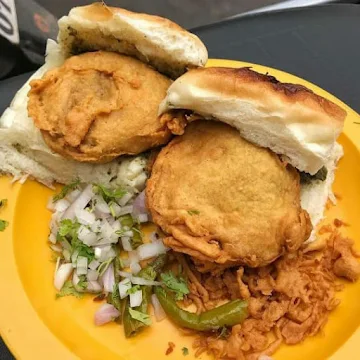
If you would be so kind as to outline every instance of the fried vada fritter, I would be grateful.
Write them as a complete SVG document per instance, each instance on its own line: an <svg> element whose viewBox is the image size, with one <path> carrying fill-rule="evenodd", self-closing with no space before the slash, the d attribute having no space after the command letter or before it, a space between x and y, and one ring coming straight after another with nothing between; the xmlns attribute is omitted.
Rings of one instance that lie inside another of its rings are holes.
<svg viewBox="0 0 360 360"><path fill-rule="evenodd" d="M292 166L286 165L270 150L258 147L243 139L237 130L221 122L197 121L188 126L184 134L172 140L159 154L154 164L146 189L147 201L153 220L166 233L165 244L176 251L188 254L200 262L209 262L229 266L241 264L256 267L269 264L286 251L291 252L296 251L309 236L312 228L308 214L300 207L300 181L298 173Z"/></svg>
<svg viewBox="0 0 360 360"><path fill-rule="evenodd" d="M160 123L157 115L159 103L165 96L171 80L137 59L111 52L97 51L68 58L62 66L46 73L42 79L34 80L30 83L31 87L29 94L28 111L35 124L41 131L46 144L54 151L65 157L74 159L79 161L100 163L107 162L122 154L138 154L148 149L168 142L170 138L170 131Z"/></svg>

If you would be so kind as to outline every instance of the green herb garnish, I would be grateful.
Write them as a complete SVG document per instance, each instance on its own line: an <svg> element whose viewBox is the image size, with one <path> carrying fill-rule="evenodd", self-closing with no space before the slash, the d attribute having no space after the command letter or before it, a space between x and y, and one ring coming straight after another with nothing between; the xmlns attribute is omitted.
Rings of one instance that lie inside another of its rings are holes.
<svg viewBox="0 0 360 360"><path fill-rule="evenodd" d="M99 276L102 276L105 272L113 260L115 258L109 258L108 260L101 263L98 268L97 271L99 274Z"/></svg>
<svg viewBox="0 0 360 360"><path fill-rule="evenodd" d="M110 189L102 185L98 184L94 184L93 189L94 192L102 196L104 200L108 203L112 202L110 201L115 201L116 203L116 200L122 198L127 192L127 191L121 188L115 189Z"/></svg>
<svg viewBox="0 0 360 360"><path fill-rule="evenodd" d="M82 298L83 296L83 294L77 291L74 286L71 280L67 280L60 291L56 294L56 299L66 296L74 296L78 298Z"/></svg>
<svg viewBox="0 0 360 360"><path fill-rule="evenodd" d="M183 300L185 295L189 294L189 290L185 280L181 277L177 278L174 274L173 272L169 271L170 272L163 273L160 275L162 280L167 287L175 293L175 299L178 300Z"/></svg>
<svg viewBox="0 0 360 360"><path fill-rule="evenodd" d="M200 213L200 211L196 210L189 210L187 211L189 215L193 216L194 215L199 215Z"/></svg>
<svg viewBox="0 0 360 360"><path fill-rule="evenodd" d="M80 275L79 277L79 281L76 286L82 290L86 290L86 289L88 285L87 278L86 280L86 275Z"/></svg>
<svg viewBox="0 0 360 360"><path fill-rule="evenodd" d="M59 200L63 199L69 192L74 190L78 188L80 184L80 179L76 179L71 183L63 187L60 192L53 197L53 202L57 202Z"/></svg>
<svg viewBox="0 0 360 360"><path fill-rule="evenodd" d="M9 222L5 220L0 219L0 231L4 231L9 224Z"/></svg>
<svg viewBox="0 0 360 360"><path fill-rule="evenodd" d="M225 326L224 326L219 329L220 330L219 333L218 338L225 339L227 339L229 337L230 333L229 329Z"/></svg>
<svg viewBox="0 0 360 360"><path fill-rule="evenodd" d="M139 285L134 285L136 286L132 286L129 290L128 288L127 293L128 295L133 294L141 289Z"/></svg>
<svg viewBox="0 0 360 360"><path fill-rule="evenodd" d="M131 308L128 309L130 315L133 319L137 320L142 323L148 326L151 325L151 320L149 315L139 311L135 310Z"/></svg>
<svg viewBox="0 0 360 360"><path fill-rule="evenodd" d="M189 351L187 347L183 347L182 349L182 353L184 357L185 356L189 355Z"/></svg>

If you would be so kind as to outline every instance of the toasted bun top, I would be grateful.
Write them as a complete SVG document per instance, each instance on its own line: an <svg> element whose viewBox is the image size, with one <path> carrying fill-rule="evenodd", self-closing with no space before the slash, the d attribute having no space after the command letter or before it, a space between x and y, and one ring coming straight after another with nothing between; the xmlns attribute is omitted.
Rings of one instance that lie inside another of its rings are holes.
<svg viewBox="0 0 360 360"><path fill-rule="evenodd" d="M191 70L176 80L168 89L167 96L160 106L160 114L172 109L187 109L201 115L207 119L215 119L229 124L237 128L246 139L258 145L272 149L276 153L284 155L290 163L302 171L314 174L326 163L331 155L334 144L342 130L346 114L344 110L330 101L316 94L306 87L299 85L279 82L275 77L261 74L247 68L227 68L215 67ZM164 121L168 121L171 130L173 117L166 116ZM179 120L177 124L185 124Z"/></svg>
<svg viewBox="0 0 360 360"><path fill-rule="evenodd" d="M133 56L153 66L159 71L175 78L182 74L189 68L204 66L208 57L206 47L197 36L187 31L171 21L161 17L131 12L120 8L109 7L101 3L96 3L86 6L76 7L71 10L68 16L62 17L59 21L59 28L58 41L63 48L67 56L93 50L102 50L113 51Z"/></svg>

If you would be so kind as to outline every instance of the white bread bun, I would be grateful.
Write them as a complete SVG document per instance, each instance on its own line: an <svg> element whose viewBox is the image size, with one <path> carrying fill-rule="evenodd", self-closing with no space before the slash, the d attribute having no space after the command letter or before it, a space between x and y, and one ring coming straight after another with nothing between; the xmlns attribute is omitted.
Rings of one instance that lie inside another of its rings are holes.
<svg viewBox="0 0 360 360"><path fill-rule="evenodd" d="M58 42L65 52L65 57L82 52L98 50L112 51L132 56L155 67L158 71L166 74L173 78L180 76L189 68L204 66L208 57L206 47L197 36L185 30L178 25L167 19L156 16L131 12L120 8L109 7L101 3L95 3L91 5L73 8L68 15L61 18L58 23L59 27Z"/></svg>
<svg viewBox="0 0 360 360"><path fill-rule="evenodd" d="M313 230L308 240L308 242L316 240L315 234L317 229L315 228L323 218L326 205L328 198L335 204L336 199L332 191L332 185L334 181L336 167L339 160L343 155L343 148L339 143L335 143L333 150L329 159L325 165L327 169L327 175L325 181L317 180L313 180L310 182L305 184L301 184L301 207L308 212L313 226Z"/></svg>
<svg viewBox="0 0 360 360"><path fill-rule="evenodd" d="M191 70L176 80L169 88L166 96L159 109L160 115L172 109L186 109L198 114L207 119L215 119L226 123L238 129L243 137L249 141L263 147L268 147L276 153L283 155L296 168L307 173L314 174L325 164L330 160L334 150L335 142L342 130L346 112L338 106L330 101L317 95L310 90L300 85L281 83L271 76L260 74L247 68L202 68Z"/></svg>
<svg viewBox="0 0 360 360"><path fill-rule="evenodd" d="M129 175L128 168L132 161L145 167L143 156L117 159L107 164L86 164L66 159L51 150L45 143L39 129L35 127L27 112L28 92L30 88L29 82L33 79L42 77L45 72L61 64L64 60L62 52L58 44L48 39L46 62L23 86L16 94L10 106L5 111L0 119L0 172L11 174L18 180L25 175L30 175L46 185L51 186L53 182L68 183L78 178L85 183L98 182L104 184L108 184L113 181L134 187L143 188L146 178L142 172Z"/></svg>

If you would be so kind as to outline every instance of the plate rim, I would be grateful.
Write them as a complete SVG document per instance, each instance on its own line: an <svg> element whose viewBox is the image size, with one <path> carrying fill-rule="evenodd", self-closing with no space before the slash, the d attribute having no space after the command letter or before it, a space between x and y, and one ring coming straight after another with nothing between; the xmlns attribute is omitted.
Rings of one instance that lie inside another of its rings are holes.
<svg viewBox="0 0 360 360"><path fill-rule="evenodd" d="M66 347L46 325L34 309L22 285L17 269L15 254L13 250L12 241L14 228L12 219L15 215L21 184L11 185L6 176L1 176L0 183L1 192L5 194L9 200L7 206L1 213L1 218L9 219L9 226L4 232L0 233L0 293L5 294L10 292L11 296L2 296L0 300L0 335L8 348L17 359L28 359L40 356L54 360L73 359L79 359L79 357ZM205 66L211 67L215 66L226 67L250 67L262 73L269 72L276 77L290 76L291 81L310 87L315 92L339 105L356 118L360 118L359 114L333 95L316 85L295 75L268 66L235 60L211 58ZM360 325L357 329L337 351L331 355L330 359L339 360L352 357L355 348L359 348L360 338ZM346 121L343 132L360 152L360 124ZM29 333L27 325L23 319L28 323L31 323L31 329ZM15 307L18 312L14 315Z"/></svg>

